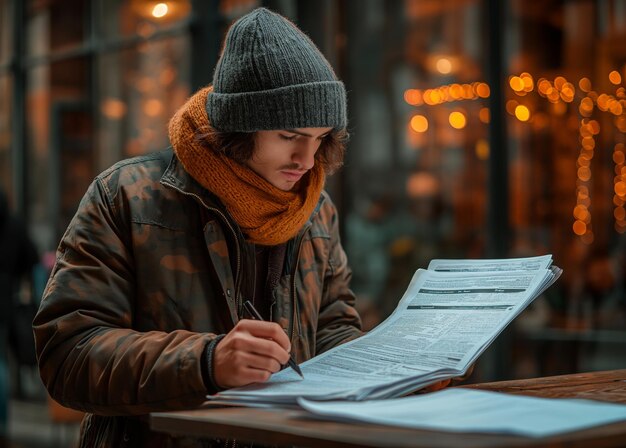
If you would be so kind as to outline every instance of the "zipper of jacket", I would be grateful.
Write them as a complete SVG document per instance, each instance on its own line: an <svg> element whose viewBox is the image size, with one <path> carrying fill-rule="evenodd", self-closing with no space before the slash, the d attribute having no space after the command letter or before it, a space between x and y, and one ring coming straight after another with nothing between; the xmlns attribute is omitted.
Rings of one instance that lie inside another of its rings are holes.
<svg viewBox="0 0 626 448"><path fill-rule="evenodd" d="M294 339L297 325L299 330L298 333L301 337L301 327L299 319L299 310L298 303L296 295L296 272L299 265L300 252L303 244L304 236L311 226L310 221L303 229L302 233L298 241L296 253L296 259L292 273L292 290L291 290L293 306L293 321L291 335L292 340Z"/></svg>
<svg viewBox="0 0 626 448"><path fill-rule="evenodd" d="M174 189L184 195L193 197L203 205L207 210L212 211L218 214L226 224L234 236L236 251L236 265L235 288L234 292L235 296L236 313L238 317L240 312L239 300L239 296L238 292L239 288L241 257L239 244L236 231L224 213L217 208L208 206L201 197L193 193L187 192L167 182L161 181L166 185Z"/></svg>

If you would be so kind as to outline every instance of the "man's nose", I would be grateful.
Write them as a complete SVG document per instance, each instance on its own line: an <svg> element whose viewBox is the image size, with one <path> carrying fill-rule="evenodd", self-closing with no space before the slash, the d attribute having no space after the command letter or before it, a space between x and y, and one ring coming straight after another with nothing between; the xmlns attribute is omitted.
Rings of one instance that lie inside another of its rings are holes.
<svg viewBox="0 0 626 448"><path fill-rule="evenodd" d="M319 142L315 139L307 139L306 141L302 142L292 156L292 160L300 165L301 169L309 170L314 167L315 161L315 155L319 146Z"/></svg>

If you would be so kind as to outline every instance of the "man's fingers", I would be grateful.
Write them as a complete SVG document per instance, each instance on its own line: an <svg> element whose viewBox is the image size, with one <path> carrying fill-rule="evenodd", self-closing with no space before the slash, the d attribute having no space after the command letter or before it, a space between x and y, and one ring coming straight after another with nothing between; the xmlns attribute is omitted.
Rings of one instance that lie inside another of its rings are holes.
<svg viewBox="0 0 626 448"><path fill-rule="evenodd" d="M225 381L224 386L231 387L267 381L271 375L281 369L281 365L274 359L243 352L238 352L232 355L229 366L229 373Z"/></svg>
<svg viewBox="0 0 626 448"><path fill-rule="evenodd" d="M259 338L249 334L242 333L233 338L231 343L234 350L243 353L247 353L275 360L282 365L288 362L290 356L289 352L285 351L282 347L272 340Z"/></svg>
<svg viewBox="0 0 626 448"><path fill-rule="evenodd" d="M250 353L247 353L242 356L242 364L244 367L244 369L251 369L267 371L271 374L277 372L281 369L282 365L275 359Z"/></svg>
<svg viewBox="0 0 626 448"><path fill-rule="evenodd" d="M284 350L289 352L291 349L290 341L284 330L276 322L267 322L247 319L243 319L238 322L236 327L251 334L256 337L259 338L271 339L280 345Z"/></svg>

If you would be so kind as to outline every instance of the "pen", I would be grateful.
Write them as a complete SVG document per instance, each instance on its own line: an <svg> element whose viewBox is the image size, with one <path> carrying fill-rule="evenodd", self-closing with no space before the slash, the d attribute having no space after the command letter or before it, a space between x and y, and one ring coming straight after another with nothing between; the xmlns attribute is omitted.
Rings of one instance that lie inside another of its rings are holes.
<svg viewBox="0 0 626 448"><path fill-rule="evenodd" d="M244 307L248 312L251 316L257 320L262 321L264 320L248 299L244 303ZM290 357L288 361L288 365L297 373L304 379L303 373L293 358L293 357L290 353Z"/></svg>

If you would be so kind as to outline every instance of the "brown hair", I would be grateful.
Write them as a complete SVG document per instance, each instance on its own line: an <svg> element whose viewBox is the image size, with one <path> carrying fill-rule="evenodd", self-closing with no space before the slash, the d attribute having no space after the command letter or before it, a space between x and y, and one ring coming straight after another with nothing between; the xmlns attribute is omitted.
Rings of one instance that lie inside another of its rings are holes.
<svg viewBox="0 0 626 448"><path fill-rule="evenodd" d="M198 134L197 139L208 149L220 152L240 163L244 163L251 158L255 147L255 132L222 132L209 128ZM345 146L350 134L344 129L330 131L331 133L324 137L320 146L315 155L315 162L321 165L327 174L332 174L342 166L345 152Z"/></svg>

